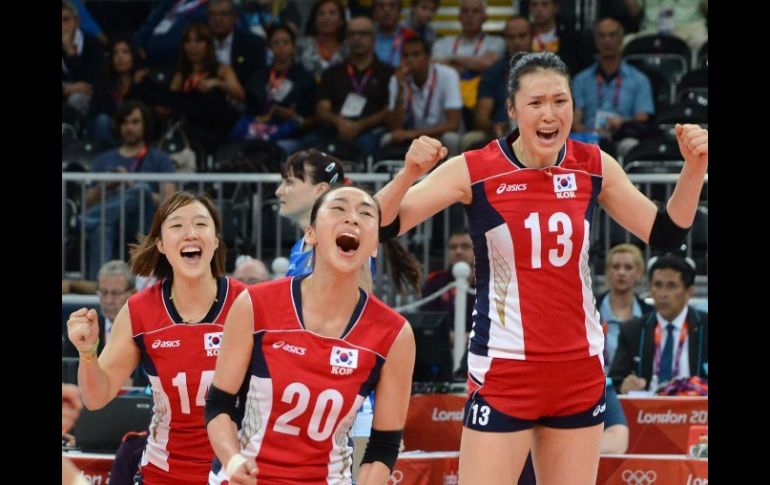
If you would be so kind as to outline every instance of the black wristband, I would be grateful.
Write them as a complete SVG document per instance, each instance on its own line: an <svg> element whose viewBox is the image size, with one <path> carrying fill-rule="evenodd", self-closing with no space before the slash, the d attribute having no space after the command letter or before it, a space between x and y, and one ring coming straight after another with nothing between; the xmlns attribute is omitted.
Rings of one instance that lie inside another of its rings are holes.
<svg viewBox="0 0 770 485"><path fill-rule="evenodd" d="M237 408L237 395L226 392L219 389L212 384L209 389L206 397L205 410L204 408L206 426L214 418L221 414L228 414L234 423L239 424L239 414Z"/></svg>
<svg viewBox="0 0 770 485"><path fill-rule="evenodd" d="M397 237L400 231L400 216L397 214L394 220L388 225L379 227L379 238L380 242L384 242L390 239Z"/></svg>
<svg viewBox="0 0 770 485"><path fill-rule="evenodd" d="M398 456L403 430L387 431L382 431L372 428L369 439L361 464L370 463L378 461L386 465L392 473L396 461Z"/></svg>
<svg viewBox="0 0 770 485"><path fill-rule="evenodd" d="M665 206L657 212L649 237L649 245L651 249L657 251L670 252L679 251L690 228L682 228L675 224L670 217Z"/></svg>

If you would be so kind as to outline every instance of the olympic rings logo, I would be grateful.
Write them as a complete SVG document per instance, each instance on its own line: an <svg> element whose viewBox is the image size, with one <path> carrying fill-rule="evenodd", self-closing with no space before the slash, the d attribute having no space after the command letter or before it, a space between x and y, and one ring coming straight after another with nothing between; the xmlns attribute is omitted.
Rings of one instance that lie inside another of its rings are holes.
<svg viewBox="0 0 770 485"><path fill-rule="evenodd" d="M656 481L657 477L656 472L652 470L646 471L638 470L634 471L628 470L623 470L621 477L624 482L630 485L648 485L652 484Z"/></svg>
<svg viewBox="0 0 770 485"><path fill-rule="evenodd" d="M399 470L394 470L387 482L387 485L396 485L403 481L404 479L404 473Z"/></svg>

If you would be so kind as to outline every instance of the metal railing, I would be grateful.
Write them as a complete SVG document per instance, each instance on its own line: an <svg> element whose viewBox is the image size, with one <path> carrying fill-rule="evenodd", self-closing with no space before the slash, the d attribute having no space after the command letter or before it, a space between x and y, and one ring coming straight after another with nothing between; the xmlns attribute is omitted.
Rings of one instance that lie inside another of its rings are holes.
<svg viewBox="0 0 770 485"><path fill-rule="evenodd" d="M286 255L300 233L298 228L289 228L278 214L278 205L273 193L280 180L279 174L199 174L91 173L63 172L62 177L62 209L61 232L62 278L65 274L75 277L86 275L87 235L84 223L86 190L93 183L101 184L101 206L107 198L106 183L119 182L117 193L120 198L131 183L174 182L189 190L204 190L210 194L222 217L226 238L232 238L230 250L240 254L248 254L264 260ZM422 263L423 275L438 266L446 267L447 263L445 247L451 228L466 221L459 204L442 211L403 236L401 240ZM611 223L607 214L600 207L594 216L591 235L591 255L594 270L603 266L603 256L610 246L624 241L633 242L637 240L625 230ZM664 197L661 202L670 197L678 174L630 174L630 178L645 194ZM391 174L370 174L354 173L349 176L354 183L367 185L377 191L391 179ZM394 298L391 284L385 274L384 258L377 258L377 274L375 286L385 298ZM688 237L687 255L693 257L693 242L706 246L697 248L707 253L707 229L701 227L693 240L693 230ZM121 207L117 241L132 241L133 237L127 238L126 229L127 225L125 209ZM701 222L707 223L707 199L699 212ZM125 244L120 244L114 256L125 260ZM140 210L138 225L140 232L146 232ZM389 300L396 304L408 303L408 299ZM104 235L104 209L99 230ZM140 198L151 196L146 190L140 194ZM648 259L651 255L648 247L645 252ZM706 268L699 268L702 275Z"/></svg>

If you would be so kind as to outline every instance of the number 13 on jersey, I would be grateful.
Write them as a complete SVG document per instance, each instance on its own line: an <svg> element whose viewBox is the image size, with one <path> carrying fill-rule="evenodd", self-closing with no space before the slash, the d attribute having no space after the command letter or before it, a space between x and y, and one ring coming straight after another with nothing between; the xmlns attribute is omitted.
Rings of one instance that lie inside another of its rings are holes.
<svg viewBox="0 0 770 485"><path fill-rule="evenodd" d="M560 247L548 250L548 260L553 267L561 267L567 264L572 254L573 248L572 238L573 230L571 220L568 215L562 212L556 212L549 217L547 221L547 232L556 234L556 243ZM531 267L534 269L542 268L542 248L541 213L532 211L524 221L524 227L530 231L532 252L531 253ZM543 218L547 217L543 214Z"/></svg>

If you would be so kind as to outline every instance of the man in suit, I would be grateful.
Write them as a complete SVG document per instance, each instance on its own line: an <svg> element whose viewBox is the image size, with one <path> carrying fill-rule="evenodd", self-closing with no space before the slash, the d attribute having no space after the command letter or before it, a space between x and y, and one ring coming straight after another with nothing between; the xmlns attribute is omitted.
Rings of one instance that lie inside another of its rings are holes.
<svg viewBox="0 0 770 485"><path fill-rule="evenodd" d="M683 258L673 255L666 255L657 259L650 267L650 288L655 310L621 324L618 346L608 374L621 395L636 390L652 390L673 379L693 376L708 377L708 315L686 305L692 295L695 276L694 268Z"/></svg>
<svg viewBox="0 0 770 485"><path fill-rule="evenodd" d="M258 71L266 68L266 47L263 39L242 28L236 28L237 13L232 0L211 0L208 5L208 24L213 36L217 59L220 63L230 65L235 72L238 79L243 87Z"/></svg>

